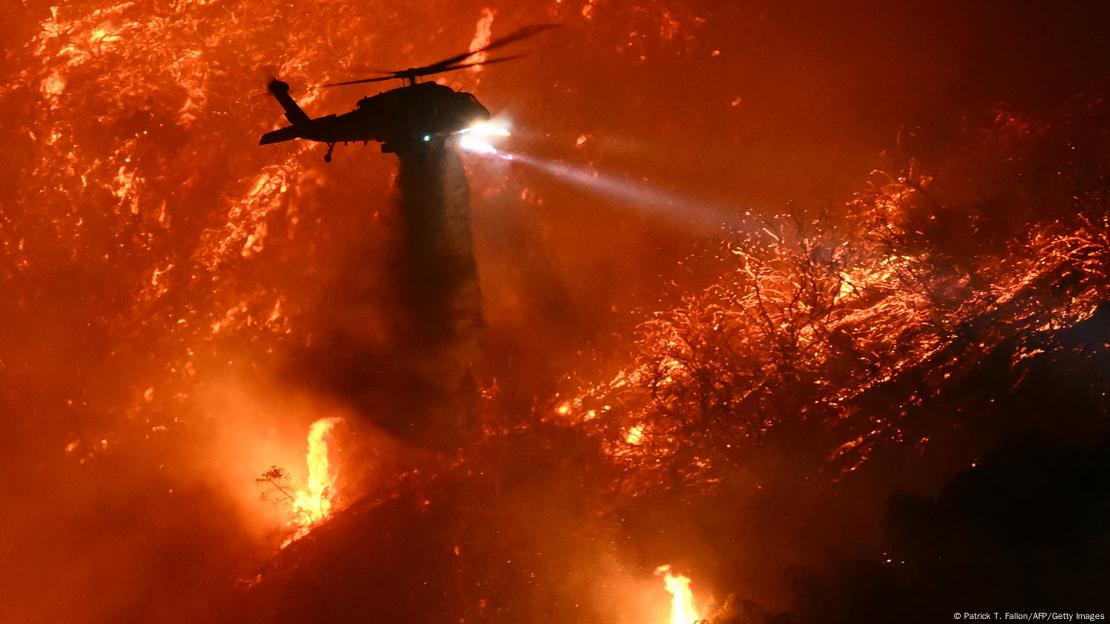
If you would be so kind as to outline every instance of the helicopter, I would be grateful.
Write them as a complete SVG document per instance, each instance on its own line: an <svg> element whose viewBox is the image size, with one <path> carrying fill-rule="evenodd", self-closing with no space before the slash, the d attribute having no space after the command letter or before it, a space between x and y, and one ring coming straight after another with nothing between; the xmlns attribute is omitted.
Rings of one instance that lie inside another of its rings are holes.
<svg viewBox="0 0 1110 624"><path fill-rule="evenodd" d="M290 85L274 77L267 88L284 110L289 126L263 134L259 144L264 145L299 139L327 143L328 149L323 160L330 163L336 143L379 141L384 153L408 152L421 153L442 145L450 137L490 118L490 113L473 94L455 90L435 82L420 82L425 76L514 60L522 54L467 62L473 56L505 46L556 26L552 24L539 24L526 27L492 41L479 49L455 55L427 65L396 71L378 72L379 76L322 85L326 87L346 86L398 79L404 81L404 86L360 99L355 109L346 113L310 118L289 94Z"/></svg>

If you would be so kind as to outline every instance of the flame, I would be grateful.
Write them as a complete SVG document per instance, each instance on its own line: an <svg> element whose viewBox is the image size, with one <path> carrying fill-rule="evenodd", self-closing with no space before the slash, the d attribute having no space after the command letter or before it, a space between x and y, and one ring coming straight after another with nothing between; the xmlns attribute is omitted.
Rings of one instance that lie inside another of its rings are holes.
<svg viewBox="0 0 1110 624"><path fill-rule="evenodd" d="M645 427L643 423L639 423L628 429L625 435L625 441L628 445L637 446L643 443L644 439L644 431Z"/></svg>
<svg viewBox="0 0 1110 624"><path fill-rule="evenodd" d="M668 624L696 624L701 621L694 604L693 597L690 587L691 580L686 576L673 574L670 565L661 565L655 571L657 575L662 575L666 591L672 595L671 604L671 616Z"/></svg>
<svg viewBox="0 0 1110 624"><path fill-rule="evenodd" d="M468 49L472 52L479 50L488 45L491 41L492 29L492 25L495 15L495 11L488 7L484 7L481 12L481 16L476 24L476 29L475 34ZM487 60L488 55L485 51L473 55L468 62L477 63L481 63ZM483 69L483 65L475 65L466 70L471 73L480 73Z"/></svg>
<svg viewBox="0 0 1110 624"><path fill-rule="evenodd" d="M330 417L315 421L310 427L307 438L308 448L306 460L308 471L308 477L306 487L296 491L293 504L294 516L291 525L297 529L294 534L285 545L302 537L331 514L336 476L331 472L328 451L327 436L341 419L337 417Z"/></svg>

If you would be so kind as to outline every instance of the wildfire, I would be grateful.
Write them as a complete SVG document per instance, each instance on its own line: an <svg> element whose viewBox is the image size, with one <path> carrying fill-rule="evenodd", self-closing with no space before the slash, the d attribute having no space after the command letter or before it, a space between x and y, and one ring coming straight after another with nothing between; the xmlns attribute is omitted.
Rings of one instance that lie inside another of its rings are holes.
<svg viewBox="0 0 1110 624"><path fill-rule="evenodd" d="M315 421L310 427L307 438L308 448L306 460L308 471L307 485L295 492L293 503L294 517L290 524L297 529L284 545L302 537L330 515L333 503L335 474L331 472L328 451L327 437L334 427L341 419L336 417L330 417Z"/></svg>
<svg viewBox="0 0 1110 624"><path fill-rule="evenodd" d="M693 597L690 587L691 580L686 576L673 574L670 565L661 565L655 571L657 575L662 575L666 591L671 594L671 615L668 624L696 624L702 622L694 605Z"/></svg>

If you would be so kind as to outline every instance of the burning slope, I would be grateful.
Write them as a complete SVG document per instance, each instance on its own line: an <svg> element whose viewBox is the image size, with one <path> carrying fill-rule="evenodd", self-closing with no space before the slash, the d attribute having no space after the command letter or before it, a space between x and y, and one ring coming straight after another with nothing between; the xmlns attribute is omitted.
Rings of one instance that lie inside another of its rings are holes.
<svg viewBox="0 0 1110 624"><path fill-rule="evenodd" d="M1105 174L1077 173L1075 193L1044 199L1037 222L1006 223L1006 207L963 205L953 188L911 168L896 177L876 174L868 190L851 202L845 215L803 214L751 220L714 260L722 278L700 292L685 295L677 307L657 313L637 329L636 364L551 411L550 419L576 422L605 441L611 456L647 482L715 483L720 468L764 438L800 419L832 432L831 460L850 472L864 462L874 448L887 442L927 444L931 433L906 424L905 414L940 392L948 380L980 365L1004 346L1020 345L1015 359L1037 354L1043 335L1088 319L1110 295L1110 216L1106 211ZM1091 162L1098 161L1098 141L1071 134L1092 126L1104 138L1106 129L1097 122L1105 113L1081 102L1062 130L1043 125L1036 131L1005 116L974 156L1009 159L1015 179L1043 165L1026 156L1030 149L1055 150L1053 144L1084 145ZM971 231L1013 230L1012 239L974 239L975 248L953 249ZM1003 201L1021 210L1020 187Z"/></svg>
<svg viewBox="0 0 1110 624"><path fill-rule="evenodd" d="M821 552L840 547L876 566L893 565L878 518L890 493L904 487L937 488L951 475L975 466L997 439L1039 430L1072 444L1106 435L1106 302L1110 293L1110 229L1102 187L1058 195L1041 206L1042 219L1004 241L972 240L973 251L954 258L952 238L927 226L934 221L999 219L1022 203L962 205L944 170L930 179L913 170L896 177L876 176L876 184L854 200L843 218L769 220L738 234L714 261L722 268L711 286L650 319L637 333L638 361L614 379L523 421L519 415L486 414L489 423L510 421L448 463L437 461L405 474L393 491L363 500L275 561L259 583L237 598L228 621L293 622L311 613L327 622L351 614L380 619L460 618L482 621L640 622L653 593L622 592L622 578L649 576L658 558L715 570L694 575L725 599L713 622L781 622L747 598L784 605L782 579L792 561L820 569ZM1070 123L1013 136L1008 122L995 128L971 154L1039 152L1092 128L1075 115ZM956 600L981 600L974 582L955 587L933 574L935 554L927 540L903 564ZM659 567L668 592L670 621L688 623L707 614L689 593L689 579ZM1097 606L1096 584L1043 579L1044 598ZM850 621L814 608L803 621ZM1094 570L1103 560L1097 548L1081 560ZM352 546L373 555L355 562L346 554ZM1022 587L1013 584L996 595L1017 597ZM1014 560L1033 577L1036 561ZM1053 556L1076 546L1063 537ZM895 569L878 577L881 582L898 582ZM1067 396L1067 414L1052 407ZM328 578L322 594L315 579Z"/></svg>

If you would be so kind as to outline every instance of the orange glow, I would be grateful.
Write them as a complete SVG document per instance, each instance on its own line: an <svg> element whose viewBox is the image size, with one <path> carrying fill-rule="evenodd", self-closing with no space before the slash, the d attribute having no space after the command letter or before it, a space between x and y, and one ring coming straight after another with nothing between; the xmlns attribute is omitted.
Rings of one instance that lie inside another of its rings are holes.
<svg viewBox="0 0 1110 624"><path fill-rule="evenodd" d="M311 425L307 439L308 449L306 460L308 471L307 486L296 491L293 505L294 517L290 524L297 529L285 545L305 535L314 527L330 516L332 510L336 475L331 471L330 466L327 438L334 427L341 419L333 417L318 420Z"/></svg>
<svg viewBox="0 0 1110 624"><path fill-rule="evenodd" d="M686 576L673 574L670 565L661 565L656 570L656 574L663 576L664 584L666 591L671 594L671 615L668 624L695 624L701 620L694 605L693 597L690 587L691 580Z"/></svg>

